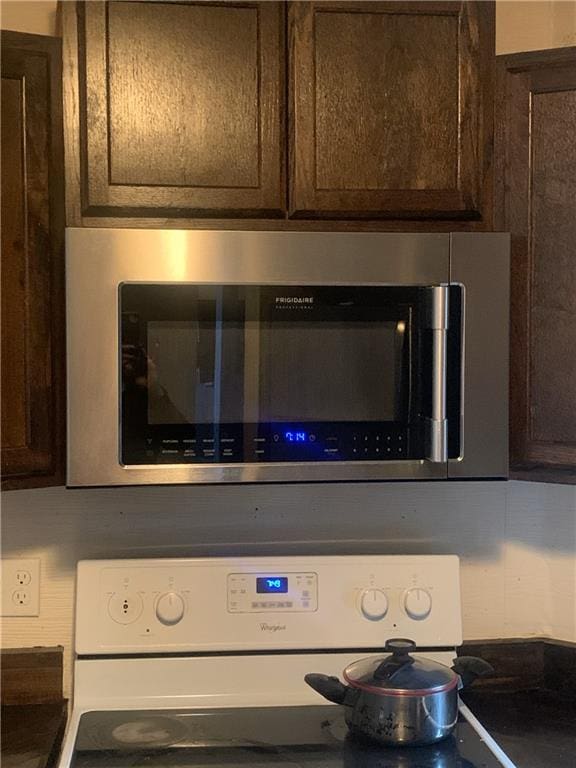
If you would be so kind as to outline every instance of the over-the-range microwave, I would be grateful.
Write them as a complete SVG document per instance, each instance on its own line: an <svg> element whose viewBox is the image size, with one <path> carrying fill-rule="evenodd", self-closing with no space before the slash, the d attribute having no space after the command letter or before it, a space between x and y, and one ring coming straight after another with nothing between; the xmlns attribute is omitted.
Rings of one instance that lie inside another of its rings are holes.
<svg viewBox="0 0 576 768"><path fill-rule="evenodd" d="M67 230L68 486L156 484L408 480L506 477L508 469L508 405L509 236L496 233L458 233L446 234L261 232L82 228Z"/></svg>

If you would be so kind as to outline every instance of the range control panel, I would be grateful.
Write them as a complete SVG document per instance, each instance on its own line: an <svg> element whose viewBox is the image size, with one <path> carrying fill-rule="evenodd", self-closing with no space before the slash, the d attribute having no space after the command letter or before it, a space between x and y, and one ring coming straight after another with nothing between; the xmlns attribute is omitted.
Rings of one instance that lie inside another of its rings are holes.
<svg viewBox="0 0 576 768"><path fill-rule="evenodd" d="M228 576L228 610L233 613L267 612L276 611L285 612L316 611L318 606L317 590L318 580L317 574L312 572L304 573L285 573L279 574L275 573L233 573Z"/></svg>
<svg viewBox="0 0 576 768"><path fill-rule="evenodd" d="M389 637L408 637L422 647L456 646L462 642L458 557L452 556L354 556L83 561L78 566L76 617L76 651L80 654L95 654L234 651L239 650L380 648Z"/></svg>

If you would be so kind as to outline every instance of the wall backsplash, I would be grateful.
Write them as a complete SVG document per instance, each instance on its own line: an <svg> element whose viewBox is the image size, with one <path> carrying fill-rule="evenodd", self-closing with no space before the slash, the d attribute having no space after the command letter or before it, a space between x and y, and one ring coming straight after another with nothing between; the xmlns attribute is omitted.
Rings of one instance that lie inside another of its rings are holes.
<svg viewBox="0 0 576 768"><path fill-rule="evenodd" d="M4 618L1 643L6 647L63 644L66 654L65 692L69 695L73 624L74 573L77 560L84 558L213 555L362 552L403 553L454 553L460 555L465 639L545 635L576 642L576 487L514 482L464 482L460 483L417 483L137 488L70 490L59 488L3 493L2 520L4 557L41 557L41 608L39 618Z"/></svg>
<svg viewBox="0 0 576 768"><path fill-rule="evenodd" d="M5 493L2 497L3 557L40 557L42 561L40 617L3 619L2 644L6 647L63 644L66 652L65 695L70 695L70 684L75 564L80 558L314 552L457 553L461 558L464 629L466 639L542 635L576 641L576 486L505 483L414 484L155 488L68 491L60 488ZM497 6L497 54L576 43L576 8L572 2L499 2ZM48 34L56 34L56 0L42 2L1 2L1 28Z"/></svg>

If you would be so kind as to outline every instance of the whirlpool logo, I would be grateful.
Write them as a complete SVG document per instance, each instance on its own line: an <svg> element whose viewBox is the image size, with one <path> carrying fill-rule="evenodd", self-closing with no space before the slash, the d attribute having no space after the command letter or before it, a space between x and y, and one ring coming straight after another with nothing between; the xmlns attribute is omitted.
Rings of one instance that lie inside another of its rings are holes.
<svg viewBox="0 0 576 768"><path fill-rule="evenodd" d="M262 632L268 632L275 633L281 631L286 631L286 625L280 624L269 624L265 622L260 623L260 628Z"/></svg>
<svg viewBox="0 0 576 768"><path fill-rule="evenodd" d="M314 304L314 296L275 296L275 309L311 309Z"/></svg>

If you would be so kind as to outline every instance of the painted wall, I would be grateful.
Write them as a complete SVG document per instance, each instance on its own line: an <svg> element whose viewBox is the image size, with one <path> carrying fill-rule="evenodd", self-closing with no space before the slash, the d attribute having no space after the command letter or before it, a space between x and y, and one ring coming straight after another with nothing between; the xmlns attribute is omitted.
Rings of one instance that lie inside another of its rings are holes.
<svg viewBox="0 0 576 768"><path fill-rule="evenodd" d="M576 0L558 0L545 2L538 0L531 1L517 0L496 0L496 53L500 54L576 45Z"/></svg>
<svg viewBox="0 0 576 768"><path fill-rule="evenodd" d="M520 0L496 0L496 50L498 54L565 46L576 45L576 0L554 0L546 2L539 0L528 1ZM56 0L3 0L0 4L1 28L50 35L57 34L56 8L57 4Z"/></svg>
<svg viewBox="0 0 576 768"><path fill-rule="evenodd" d="M2 496L3 557L40 557L42 561L40 617L3 619L2 644L6 646L63 644L66 651L66 690L69 694L73 617L74 567L80 558L117 557L319 552L456 553L462 558L462 585L465 638L545 635L576 641L576 487L513 483L400 484L269 487L132 489L69 491L61 488L7 493ZM518 2L498 0L496 11L497 54L576 44L576 2ZM57 34L56 1L4 0L0 4L0 27L42 34Z"/></svg>
<svg viewBox="0 0 576 768"><path fill-rule="evenodd" d="M54 36L58 34L57 27L57 0L3 0L0 4L0 28L9 30Z"/></svg>
<svg viewBox="0 0 576 768"><path fill-rule="evenodd" d="M37 618L9 618L3 620L2 643L5 647L62 644L66 650L66 687L69 683L73 627L74 569L79 558L312 553L454 553L461 557L464 634L467 639L547 635L576 642L576 487L498 482L437 484L433 483L207 487L66 490L61 488L3 494L2 523L4 557L41 557L41 615Z"/></svg>

